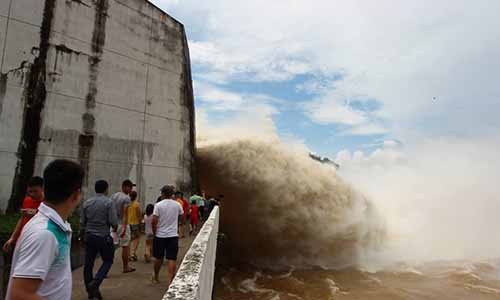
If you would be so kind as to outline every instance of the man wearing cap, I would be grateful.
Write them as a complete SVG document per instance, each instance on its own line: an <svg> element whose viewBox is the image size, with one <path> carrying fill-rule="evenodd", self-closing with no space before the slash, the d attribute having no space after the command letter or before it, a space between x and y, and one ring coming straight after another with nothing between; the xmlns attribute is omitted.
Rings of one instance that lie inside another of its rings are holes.
<svg viewBox="0 0 500 300"><path fill-rule="evenodd" d="M162 200L155 205L153 213L152 229L154 234L153 245L153 256L155 257L154 270L154 274L152 278L152 283L159 283L159 272L164 258L167 259L169 275L168 276L168 285L170 285L176 273L176 263L179 246L178 228L179 218L183 221L183 208L178 202L172 199L174 192L174 187L166 185L161 190L161 196Z"/></svg>
<svg viewBox="0 0 500 300"><path fill-rule="evenodd" d="M128 207L130 206L131 202L129 195L135 185L128 179L123 181L122 186L122 191L116 193L111 196L111 199L115 205L118 223L118 229L116 233L117 237L117 242L118 246L122 247L122 251L123 273L127 273L135 271L135 269L130 267L129 264L130 248L129 246L131 234L130 232L130 228L128 224Z"/></svg>

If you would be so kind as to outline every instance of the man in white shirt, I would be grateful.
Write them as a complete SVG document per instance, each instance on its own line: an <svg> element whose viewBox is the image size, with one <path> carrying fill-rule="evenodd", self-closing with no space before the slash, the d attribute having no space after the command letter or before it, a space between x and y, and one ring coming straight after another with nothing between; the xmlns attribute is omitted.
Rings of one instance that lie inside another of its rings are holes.
<svg viewBox="0 0 500 300"><path fill-rule="evenodd" d="M127 179L122 182L122 191L114 194L110 197L115 206L117 215L118 225L118 229L116 233L112 233L117 239L118 246L122 247L122 253L123 273L134 272L136 269L129 266L130 246L129 248L131 234L130 229L128 222L128 207L130 206L131 202L129 195L135 185L133 182Z"/></svg>
<svg viewBox="0 0 500 300"><path fill-rule="evenodd" d="M176 263L179 246L178 230L179 218L183 221L183 208L178 202L172 199L174 192L174 187L166 185L161 190L161 196L162 200L155 205L153 213L153 220L152 224L154 236L153 243L153 256L155 257L154 270L154 274L152 279L153 283L159 283L159 272L164 258L167 259L169 275L168 276L168 285L170 285L176 273Z"/></svg>
<svg viewBox="0 0 500 300"><path fill-rule="evenodd" d="M77 163L66 160L55 160L46 167L43 174L45 194L45 200L40 206L37 213L24 227L15 248L6 300L42 299L51 300L70 300L72 291L72 279L70 255L72 230L70 224L66 221L80 201L81 190L84 174L82 167Z"/></svg>

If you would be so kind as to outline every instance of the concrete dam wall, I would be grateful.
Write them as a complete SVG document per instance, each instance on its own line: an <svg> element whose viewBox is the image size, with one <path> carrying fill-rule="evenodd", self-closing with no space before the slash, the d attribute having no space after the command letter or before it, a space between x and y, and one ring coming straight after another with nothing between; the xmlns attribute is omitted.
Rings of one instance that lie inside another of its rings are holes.
<svg viewBox="0 0 500 300"><path fill-rule="evenodd" d="M128 178L136 182L141 202L153 202L163 184L171 183L184 190L191 190L194 178L194 109L188 46L184 26L145 0L1 0L0 8L0 211L16 210L24 194L27 180L33 175L40 175L45 165L55 158L67 158L80 162L86 170L84 193L92 193L94 179L108 179L113 191L118 190L122 180Z"/></svg>

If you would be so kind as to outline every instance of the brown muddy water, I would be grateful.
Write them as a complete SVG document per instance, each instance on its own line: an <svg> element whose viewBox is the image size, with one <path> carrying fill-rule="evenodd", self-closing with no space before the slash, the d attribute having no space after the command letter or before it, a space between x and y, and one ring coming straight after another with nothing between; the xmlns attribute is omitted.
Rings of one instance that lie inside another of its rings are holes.
<svg viewBox="0 0 500 300"><path fill-rule="evenodd" d="M201 147L196 154L202 188L209 195L225 194L221 206L220 231L224 234L220 241L213 299L226 300L266 299L271 300L302 299L320 300L333 299L500 299L500 260L446 260L421 260L417 263L413 262L410 253L407 261L394 257L386 250L388 243L395 239L391 233L399 228L388 228L384 215L374 204L339 177L335 169L315 162L302 153L295 153L282 144L242 140ZM415 247L402 242L397 247L403 254L415 252ZM381 254L383 261L379 263L373 253ZM443 236L439 238L445 243L447 237ZM373 263L377 267L365 268Z"/></svg>
<svg viewBox="0 0 500 300"><path fill-rule="evenodd" d="M352 268L341 270L323 270L319 269L279 271L264 270L248 266L230 267L218 266L218 271L215 281L215 300L242 299L294 300L299 299L309 300L352 299L370 299L374 300L399 299L434 299L439 300L476 299L480 300L493 299L500 299L500 260L497 261L469 262L465 261L455 262L434 262L414 267L400 265L390 269L373 273L365 272Z"/></svg>

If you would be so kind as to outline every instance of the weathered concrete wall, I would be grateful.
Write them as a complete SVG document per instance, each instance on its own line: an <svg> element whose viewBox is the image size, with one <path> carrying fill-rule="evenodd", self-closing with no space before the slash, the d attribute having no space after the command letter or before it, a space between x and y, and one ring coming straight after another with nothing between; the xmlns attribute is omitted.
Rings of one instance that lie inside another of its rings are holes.
<svg viewBox="0 0 500 300"><path fill-rule="evenodd" d="M212 294L214 279L217 244L219 221L219 208L215 207L210 216L207 220L186 254L173 282L169 288L163 299L166 300L207 300L212 299Z"/></svg>
<svg viewBox="0 0 500 300"><path fill-rule="evenodd" d="M141 202L153 202L163 184L172 183L186 190L191 188L194 169L194 119L193 98L187 41L184 26L145 0L1 0L0 5L0 175L0 211L5 210L11 198L9 209L14 209L24 194L26 180L33 175L40 175L45 165L55 158L69 158L80 162L87 171L85 192L92 191L94 179L108 179L113 190L118 190L122 180L128 178L136 181Z"/></svg>

